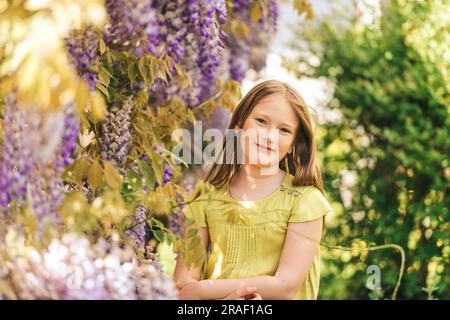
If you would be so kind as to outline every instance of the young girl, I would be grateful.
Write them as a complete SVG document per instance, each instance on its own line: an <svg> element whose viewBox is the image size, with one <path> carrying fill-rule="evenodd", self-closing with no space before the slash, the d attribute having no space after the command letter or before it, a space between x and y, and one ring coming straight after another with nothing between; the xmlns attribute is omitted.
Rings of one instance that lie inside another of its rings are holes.
<svg viewBox="0 0 450 320"><path fill-rule="evenodd" d="M214 187L196 195L195 199L183 208L185 216L194 220L205 249L210 248L203 267L188 268L179 253L174 274L181 299L317 299L319 285L320 269L319 244L322 234L325 215L333 210L324 196L323 184L320 170L316 162L313 130L307 107L298 92L288 84L270 79L257 85L240 101L230 120L229 130L242 131L244 137L238 138L239 146L235 146L231 160L225 151L226 137L222 146L223 162L214 162L204 181ZM238 147L243 159L237 161Z"/></svg>

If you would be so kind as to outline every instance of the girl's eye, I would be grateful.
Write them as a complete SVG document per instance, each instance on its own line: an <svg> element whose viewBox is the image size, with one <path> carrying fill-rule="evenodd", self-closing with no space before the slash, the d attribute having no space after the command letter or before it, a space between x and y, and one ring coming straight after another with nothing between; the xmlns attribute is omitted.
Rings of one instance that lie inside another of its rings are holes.
<svg viewBox="0 0 450 320"><path fill-rule="evenodd" d="M256 121L260 122L261 124L265 124L266 123L264 119L258 118L256 118Z"/></svg>
<svg viewBox="0 0 450 320"><path fill-rule="evenodd" d="M290 130L286 128L283 128L280 130L286 133L290 133Z"/></svg>

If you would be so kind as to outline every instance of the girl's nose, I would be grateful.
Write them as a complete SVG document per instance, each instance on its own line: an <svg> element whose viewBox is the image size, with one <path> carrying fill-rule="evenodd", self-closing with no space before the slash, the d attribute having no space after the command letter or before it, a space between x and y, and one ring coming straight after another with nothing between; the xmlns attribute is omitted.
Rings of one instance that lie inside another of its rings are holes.
<svg viewBox="0 0 450 320"><path fill-rule="evenodd" d="M258 133L258 141L264 145L273 149L276 149L278 145L279 134L279 130L277 129L270 129L262 128Z"/></svg>

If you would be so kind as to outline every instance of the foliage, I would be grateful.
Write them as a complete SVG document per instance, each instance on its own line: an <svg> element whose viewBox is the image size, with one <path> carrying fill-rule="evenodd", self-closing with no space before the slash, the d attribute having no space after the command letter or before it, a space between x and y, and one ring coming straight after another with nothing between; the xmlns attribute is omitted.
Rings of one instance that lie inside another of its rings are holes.
<svg viewBox="0 0 450 320"><path fill-rule="evenodd" d="M450 177L449 155L450 145L450 94L449 17L450 7L447 1L410 1L398 0L385 3L379 23L364 24L356 18L350 21L351 28L339 28L330 20L319 23L313 28L299 30L299 36L306 38L310 55L303 56L297 64L308 65L307 75L327 78L335 84L334 95L329 107L341 115L339 119L325 125L318 138L323 144L323 170L327 187L334 202L336 214L328 224L325 243L367 245L396 243L406 249L406 272L397 298L406 299L449 298L450 273L448 266L450 247L449 239ZM358 299L389 298L398 276L400 262L396 254L388 255L385 251L355 253L327 250L323 254L325 265L322 275L320 298ZM366 286L368 276L366 272L368 265L378 265L381 270L381 290L370 292ZM320 64L311 64L311 55L319 58Z"/></svg>

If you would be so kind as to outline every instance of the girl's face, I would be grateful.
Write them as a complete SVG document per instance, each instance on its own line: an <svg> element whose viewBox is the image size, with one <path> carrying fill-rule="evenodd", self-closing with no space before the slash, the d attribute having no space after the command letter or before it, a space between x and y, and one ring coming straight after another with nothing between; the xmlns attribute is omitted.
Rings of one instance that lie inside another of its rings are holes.
<svg viewBox="0 0 450 320"><path fill-rule="evenodd" d="M240 139L245 163L254 165L258 167L276 166L277 168L280 161L284 158L287 153L292 151L299 122L298 117L283 94L276 94L265 97L256 104L243 126L243 134Z"/></svg>

